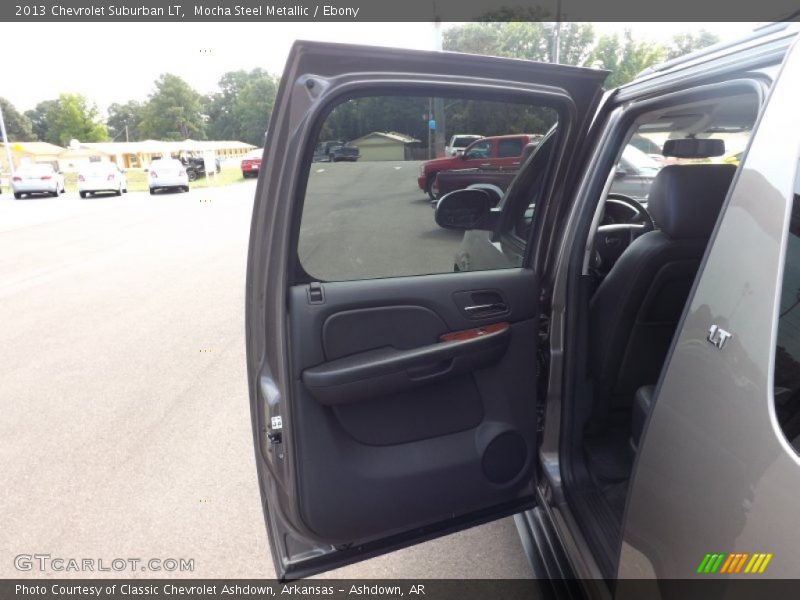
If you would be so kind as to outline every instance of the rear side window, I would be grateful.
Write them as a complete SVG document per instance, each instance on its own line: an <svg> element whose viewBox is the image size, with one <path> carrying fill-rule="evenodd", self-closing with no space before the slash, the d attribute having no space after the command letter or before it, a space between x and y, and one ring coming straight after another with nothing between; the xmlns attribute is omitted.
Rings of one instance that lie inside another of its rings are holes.
<svg viewBox="0 0 800 600"><path fill-rule="evenodd" d="M523 147L522 139L517 138L515 139L507 139L499 140L498 145L498 157L502 158L507 157L517 157L521 155Z"/></svg>
<svg viewBox="0 0 800 600"><path fill-rule="evenodd" d="M788 236L780 306L774 377L776 414L786 437L796 450L800 451L800 188L800 184L796 183Z"/></svg>
<svg viewBox="0 0 800 600"><path fill-rule="evenodd" d="M556 124L558 114L553 108L536 104L455 97L437 98L397 95L378 95L346 99L334 107L319 124L319 132L311 151L296 255L305 277L319 281L341 281L421 275L519 267L523 261L524 244L512 255L493 242L489 231L441 228L436 222L434 207L441 196L478 184L493 185L499 198L516 174L512 169L502 173L480 169L480 163L492 157L494 138L504 136L515 145L514 156L521 154L524 134L544 134ZM454 137L468 137L471 132L482 132L493 139L475 141L462 156L446 155L445 144Z"/></svg>
<svg viewBox="0 0 800 600"><path fill-rule="evenodd" d="M470 159L489 158L491 154L491 141L485 141L477 142L468 149L465 154L465 158Z"/></svg>

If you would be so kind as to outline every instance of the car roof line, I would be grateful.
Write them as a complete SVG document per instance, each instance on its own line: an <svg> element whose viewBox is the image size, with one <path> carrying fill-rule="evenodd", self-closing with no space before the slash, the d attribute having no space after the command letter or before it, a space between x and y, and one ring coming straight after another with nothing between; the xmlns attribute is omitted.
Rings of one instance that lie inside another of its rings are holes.
<svg viewBox="0 0 800 600"><path fill-rule="evenodd" d="M781 21L759 25L746 35L732 40L717 43L680 57L653 65L640 72L634 79L632 83L652 75L679 67L688 63L692 63L698 59L715 54L726 54L728 50L734 50L740 47L744 47L757 40L783 32L788 34L797 35L800 25L788 21L800 15L800 11L795 11Z"/></svg>

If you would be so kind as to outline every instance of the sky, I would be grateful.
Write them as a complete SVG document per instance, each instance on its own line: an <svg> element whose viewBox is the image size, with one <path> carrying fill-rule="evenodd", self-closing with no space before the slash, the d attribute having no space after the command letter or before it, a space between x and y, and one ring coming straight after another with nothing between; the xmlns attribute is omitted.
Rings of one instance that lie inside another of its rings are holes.
<svg viewBox="0 0 800 600"><path fill-rule="evenodd" d="M230 70L260 68L280 75L293 40L301 39L432 50L436 41L432 23L363 23L195 23L147 23L19 23L4 27L3 40L5 48L20 48L19 58L5 61L0 93L22 111L33 108L39 101L55 98L62 92L80 93L96 104L103 113L110 103L147 99L157 75L167 72L179 75L202 94L214 91L222 74ZM717 34L724 40L743 35L754 27L755 23L595 23L596 35L623 31L629 27L638 39L666 42L676 33L704 28Z"/></svg>

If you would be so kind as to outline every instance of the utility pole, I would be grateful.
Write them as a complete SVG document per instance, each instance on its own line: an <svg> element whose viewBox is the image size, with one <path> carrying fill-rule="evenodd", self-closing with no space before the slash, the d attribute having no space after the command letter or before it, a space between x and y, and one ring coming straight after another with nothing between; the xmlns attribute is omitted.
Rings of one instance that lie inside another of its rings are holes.
<svg viewBox="0 0 800 600"><path fill-rule="evenodd" d="M8 168L11 178L14 174L14 167L9 143L8 139L2 110L2 106L0 104L0 135L2 139L8 163Z"/></svg>
<svg viewBox="0 0 800 600"><path fill-rule="evenodd" d="M428 160L433 159L432 129L430 127L430 122L433 118L433 99L429 97L429 102L427 115L426 121L428 133L428 144L427 142Z"/></svg>
<svg viewBox="0 0 800 600"><path fill-rule="evenodd" d="M560 63L560 40L561 18L561 0L557 0L556 13L556 17L554 25L553 46L551 57L551 63Z"/></svg>
<svg viewBox="0 0 800 600"><path fill-rule="evenodd" d="M434 144L436 157L443 157L445 154L446 138L445 140L446 130L445 111L443 98L434 98L433 103L433 117L436 127L434 131ZM434 49L437 51L442 51L443 45L441 22L440 18L436 14L434 24Z"/></svg>
<svg viewBox="0 0 800 600"><path fill-rule="evenodd" d="M128 126L126 123L125 128L125 132L126 142L129 142L129 135Z"/></svg>

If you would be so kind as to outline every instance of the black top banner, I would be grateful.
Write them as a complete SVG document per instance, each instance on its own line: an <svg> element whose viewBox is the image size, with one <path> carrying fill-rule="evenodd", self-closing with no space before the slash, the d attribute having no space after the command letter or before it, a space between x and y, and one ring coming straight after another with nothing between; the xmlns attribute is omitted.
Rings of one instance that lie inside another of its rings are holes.
<svg viewBox="0 0 800 600"><path fill-rule="evenodd" d="M97 22L201 22L205 21L218 22L376 22L439 21L450 22L475 21L588 21L592 22L735 21L772 21L796 18L799 11L797 0L766 0L738 2L727 0L555 0L394 0L387 1L369 0L297 0L293 2L279 3L262 0L219 0L197 1L174 0L170 3L164 0L43 0L25 1L3 0L0 4L0 21Z"/></svg>

